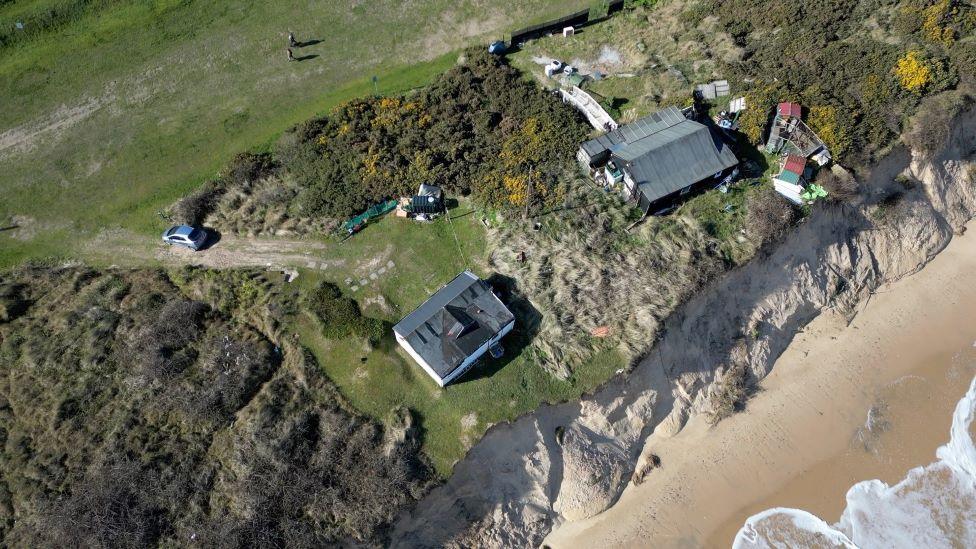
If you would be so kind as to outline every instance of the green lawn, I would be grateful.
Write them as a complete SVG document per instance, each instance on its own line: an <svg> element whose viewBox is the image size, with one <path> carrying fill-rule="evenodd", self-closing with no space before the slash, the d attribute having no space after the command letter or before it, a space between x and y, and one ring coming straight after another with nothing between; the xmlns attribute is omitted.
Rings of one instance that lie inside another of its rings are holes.
<svg viewBox="0 0 976 549"><path fill-rule="evenodd" d="M616 369L623 367L622 360L615 351L607 350L596 355L580 369L587 378L561 382L536 365L524 354L499 361L488 359L456 382L442 389L400 349L391 335L375 349L368 349L364 343L354 340L328 341L321 337L313 320L303 319L298 328L304 343L311 348L331 379L339 386L342 393L357 409L383 421L394 407L405 406L412 410L420 421L424 451L441 476L449 476L454 464L494 423L511 420L538 407L542 402L555 402L573 399L609 378ZM503 340L503 344L510 345L509 340L515 335Z"/></svg>
<svg viewBox="0 0 976 549"><path fill-rule="evenodd" d="M373 316L398 320L464 269L469 268L481 275L486 274L481 264L484 258L485 232L479 211L474 209L470 201L464 199L459 206L451 210L452 220L442 217L428 224L396 217L391 213L368 225L361 232L341 242L329 241L327 249L315 255L328 258L328 267L302 270L298 280L303 287L325 279L340 285L352 297L360 301L365 311Z"/></svg>
<svg viewBox="0 0 976 549"><path fill-rule="evenodd" d="M118 227L154 235L158 221L154 213L213 175L238 151L264 149L288 126L325 111L341 101L374 92L371 76L378 75L377 91L390 94L422 85L454 62L460 47L485 42L513 28L587 5L586 1L527 0L511 7L476 1L431 0L406 7L395 1L276 2L183 0L75 2L64 0L17 0L0 4L0 26L25 21L30 34L0 51L0 229L17 216L18 231L0 231L0 266L10 265L32 256L70 256L77 245L97 239L100 230ZM285 60L286 33L291 29L299 40L318 40L316 44L295 50L297 56L318 56L292 64ZM38 16L55 7L70 8L49 28L37 28Z"/></svg>

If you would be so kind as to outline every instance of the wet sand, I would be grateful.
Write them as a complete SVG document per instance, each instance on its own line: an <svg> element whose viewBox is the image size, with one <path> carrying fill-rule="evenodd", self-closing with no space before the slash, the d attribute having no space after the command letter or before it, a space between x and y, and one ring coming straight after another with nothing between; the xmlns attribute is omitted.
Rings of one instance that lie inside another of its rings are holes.
<svg viewBox="0 0 976 549"><path fill-rule="evenodd" d="M858 481L878 478L891 484L901 479L910 468L935 461L935 449L948 440L952 410L976 372L976 233L958 237L919 273L878 290L850 325L830 311L820 316L795 338L744 411L712 428L696 417L679 435L669 439L650 438L648 448L662 458L662 468L652 472L641 486L629 486L615 506L590 520L559 526L545 542L552 547L728 547L746 518L759 511L777 506L802 508L834 523L844 508L846 491ZM872 408L875 420L869 433L863 432Z"/></svg>

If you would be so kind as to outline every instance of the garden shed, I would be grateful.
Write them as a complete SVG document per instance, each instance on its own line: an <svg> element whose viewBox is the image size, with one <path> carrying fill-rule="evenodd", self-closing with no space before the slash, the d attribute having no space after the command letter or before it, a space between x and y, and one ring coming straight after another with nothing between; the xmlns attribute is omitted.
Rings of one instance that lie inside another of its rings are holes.
<svg viewBox="0 0 976 549"><path fill-rule="evenodd" d="M793 102L782 102L777 106L775 115L765 147L767 152L776 154L781 153L798 155L805 158L825 150L825 145L821 140L802 120L802 108L800 104Z"/></svg>
<svg viewBox="0 0 976 549"><path fill-rule="evenodd" d="M787 155L782 161L780 173L774 177L774 186L775 190L788 199L796 204L802 204L803 201L801 195L806 185L806 158L798 155Z"/></svg>
<svg viewBox="0 0 976 549"><path fill-rule="evenodd" d="M409 208L410 213L419 214L433 214L442 213L445 209L444 195L442 189L438 186L427 184L421 184L416 195L411 198Z"/></svg>

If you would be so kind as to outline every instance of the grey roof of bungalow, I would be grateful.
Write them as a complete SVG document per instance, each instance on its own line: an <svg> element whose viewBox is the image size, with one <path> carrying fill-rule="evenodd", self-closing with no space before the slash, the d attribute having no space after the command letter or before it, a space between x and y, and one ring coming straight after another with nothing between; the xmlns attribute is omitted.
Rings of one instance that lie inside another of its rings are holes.
<svg viewBox="0 0 976 549"><path fill-rule="evenodd" d="M637 185L639 190L649 201L653 201L701 181L738 164L738 159L721 137L707 127L682 115L676 107L669 108L622 127L583 145L588 154L598 154L605 144L613 142L609 147L614 157L619 158Z"/></svg>
<svg viewBox="0 0 976 549"><path fill-rule="evenodd" d="M739 161L726 143L707 127L697 122L687 119L677 124L631 144L615 153L625 163L640 191L650 202L671 194L737 165Z"/></svg>
<svg viewBox="0 0 976 549"><path fill-rule="evenodd" d="M622 126L608 133L583 143L582 147L588 155L593 156L606 150L615 151L621 145L632 143L666 128L670 127L686 119L679 109L675 107L669 107Z"/></svg>
<svg viewBox="0 0 976 549"><path fill-rule="evenodd" d="M492 291L490 285L466 269L394 326L394 332L407 341L410 345L443 380L464 361L514 319L514 316Z"/></svg>

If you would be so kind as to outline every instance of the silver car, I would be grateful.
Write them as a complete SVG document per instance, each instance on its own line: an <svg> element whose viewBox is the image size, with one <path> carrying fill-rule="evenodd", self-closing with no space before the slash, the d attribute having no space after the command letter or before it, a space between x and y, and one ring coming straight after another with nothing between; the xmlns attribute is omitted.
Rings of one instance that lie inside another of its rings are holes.
<svg viewBox="0 0 976 549"><path fill-rule="evenodd" d="M185 225L172 226L162 236L163 241L170 244L183 246L191 249L195 251L200 249L207 240L207 234L205 230L195 228Z"/></svg>

